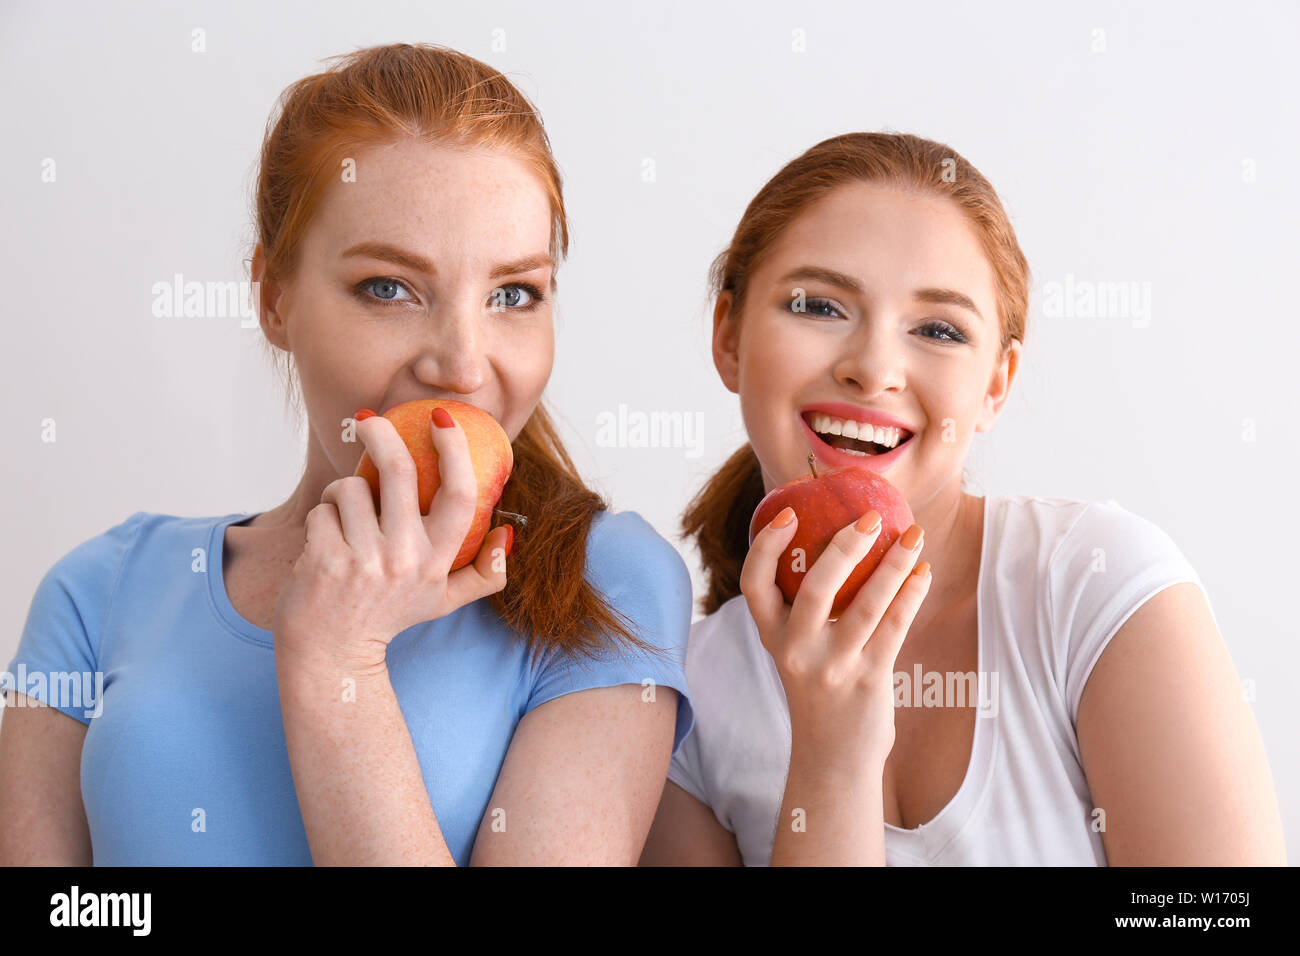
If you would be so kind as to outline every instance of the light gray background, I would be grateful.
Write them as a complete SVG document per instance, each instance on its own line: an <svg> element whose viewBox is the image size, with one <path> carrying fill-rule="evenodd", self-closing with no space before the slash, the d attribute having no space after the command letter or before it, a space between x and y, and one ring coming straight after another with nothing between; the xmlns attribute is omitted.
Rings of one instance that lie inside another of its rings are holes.
<svg viewBox="0 0 1300 956"><path fill-rule="evenodd" d="M539 105L564 177L574 243L561 276L556 366L547 394L584 475L621 510L637 510L673 542L687 497L744 438L738 406L712 368L704 274L754 192L785 162L824 137L852 130L904 130L951 143L994 183L1012 216L1035 279L1023 369L1004 417L969 457L976 491L1113 500L1167 529L1200 573L1265 737L1295 859L1300 842L1300 777L1297 773L1296 475L1297 313L1293 293L1300 205L1295 3L1050 4L704 3L290 3L78 4L6 2L0 12L0 87L5 91L0 200L5 229L3 395L10 437L3 501L0 654L12 656L35 585L58 556L138 510L191 515L265 510L297 484L303 451L257 337L233 319L154 319L151 287L157 281L242 279L256 154L273 100L290 81L324 68L319 58L382 42L430 41L452 46L502 69ZM1044 287L1075 280L1150 282L1151 321L1047 317ZM700 413L705 430L699 450L600 446L596 418L623 403L632 411ZM44 159L57 161L57 182L40 181ZM44 419L56 421L57 442L40 440ZM205 30L206 53L191 52L194 29Z"/></svg>

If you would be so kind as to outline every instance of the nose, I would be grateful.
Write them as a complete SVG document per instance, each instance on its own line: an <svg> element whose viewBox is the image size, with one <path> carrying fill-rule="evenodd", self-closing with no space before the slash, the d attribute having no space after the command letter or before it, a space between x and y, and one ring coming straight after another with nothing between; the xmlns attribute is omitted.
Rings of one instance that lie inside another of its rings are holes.
<svg viewBox="0 0 1300 956"><path fill-rule="evenodd" d="M431 317L430 327L414 367L414 373L421 382L436 388L447 389L462 394L470 394L481 388L485 381L486 357L481 346L478 310L467 305L454 305Z"/></svg>
<svg viewBox="0 0 1300 956"><path fill-rule="evenodd" d="M890 390L901 390L905 381L903 362L904 351L894 334L895 323L880 321L876 322L861 322L853 334L845 338L832 370L837 383L868 395Z"/></svg>

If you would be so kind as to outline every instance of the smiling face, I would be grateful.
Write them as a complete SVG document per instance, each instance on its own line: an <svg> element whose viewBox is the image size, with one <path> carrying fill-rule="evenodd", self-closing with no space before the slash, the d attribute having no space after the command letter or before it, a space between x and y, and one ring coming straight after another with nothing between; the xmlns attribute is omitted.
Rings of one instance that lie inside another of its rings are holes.
<svg viewBox="0 0 1300 956"><path fill-rule="evenodd" d="M786 226L750 278L739 313L729 315L730 293L720 296L714 316L714 359L725 385L739 396L748 437L761 465L766 490L809 473L808 456L815 453L820 467L862 462L881 473L906 497L919 518L939 496L960 495L961 470L974 432L989 430L1004 405L1018 361L1020 344L1013 340L1006 356L999 356L999 330L993 273L972 225L951 201L875 184L855 183L834 189ZM894 422L914 434L878 462L851 453L866 446L851 438L814 435L828 428L853 431L828 420Z"/></svg>
<svg viewBox="0 0 1300 956"><path fill-rule="evenodd" d="M363 450L360 443L342 441L342 422L362 407L381 412L394 405L415 399L446 398L468 402L492 414L513 442L538 403L552 369L554 350L551 259L552 212L544 186L533 171L507 152L405 142L357 151L355 181L332 180L301 246L298 270L289 282L264 292L263 330L272 343L294 354L314 443L337 475L351 474ZM261 267L261 248L254 257L254 278Z"/></svg>

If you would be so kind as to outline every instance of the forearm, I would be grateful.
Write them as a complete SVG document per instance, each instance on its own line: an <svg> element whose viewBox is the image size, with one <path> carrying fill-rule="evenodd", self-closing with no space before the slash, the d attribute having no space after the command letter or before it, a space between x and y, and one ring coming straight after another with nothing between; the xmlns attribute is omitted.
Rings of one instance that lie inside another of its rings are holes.
<svg viewBox="0 0 1300 956"><path fill-rule="evenodd" d="M277 669L284 728L294 784L314 865L456 865L443 837L428 796L415 750L386 668L353 668L277 655Z"/></svg>
<svg viewBox="0 0 1300 956"><path fill-rule="evenodd" d="M774 837L771 865L885 866L883 804L883 761L866 761L861 766L843 770L830 768L825 762L803 754L795 747L792 751L782 806Z"/></svg>

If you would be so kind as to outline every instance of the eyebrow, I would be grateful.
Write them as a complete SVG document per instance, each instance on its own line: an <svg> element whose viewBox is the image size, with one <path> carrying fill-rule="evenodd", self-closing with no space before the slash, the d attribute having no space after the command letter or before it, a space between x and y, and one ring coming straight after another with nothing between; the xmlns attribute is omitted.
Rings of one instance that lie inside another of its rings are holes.
<svg viewBox="0 0 1300 956"><path fill-rule="evenodd" d="M778 281L782 284L799 280L818 280L860 295L864 294L864 288L858 280L839 271L819 266L806 265L793 269ZM965 294L956 290L940 288L924 288L914 291L913 296L914 300L936 304L953 305L971 311L977 318L984 319L971 298Z"/></svg>
<svg viewBox="0 0 1300 956"><path fill-rule="evenodd" d="M342 257L362 256L390 262L413 270L436 275L436 268L431 261L417 254L388 243L373 241L365 241L354 245L342 252ZM536 254L495 266L489 274L492 279L528 272L544 267L553 269L555 263L549 254Z"/></svg>

